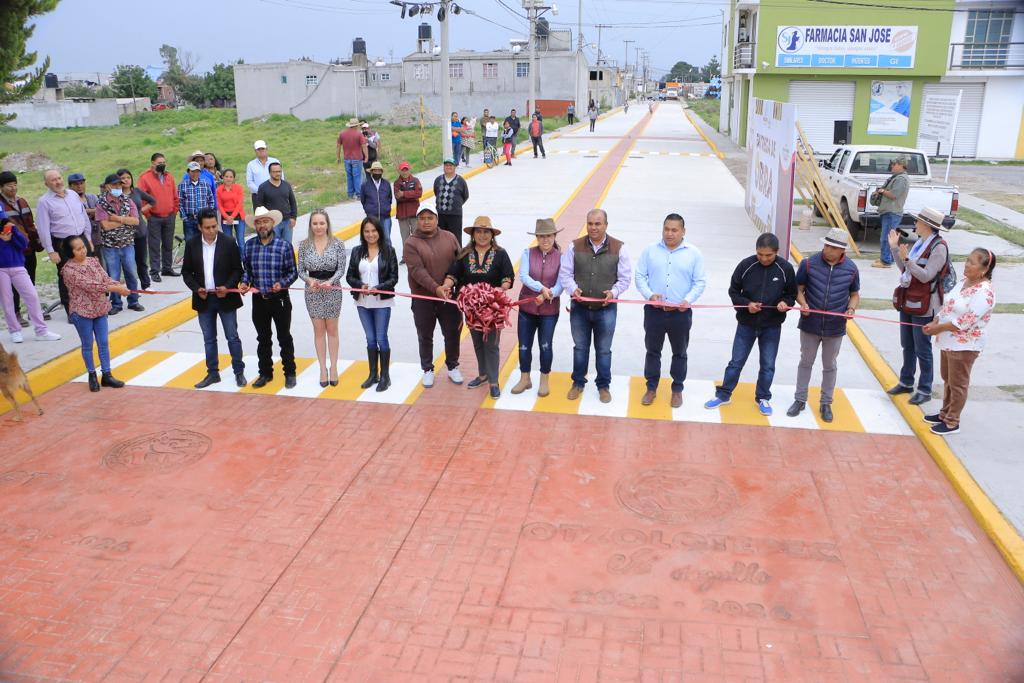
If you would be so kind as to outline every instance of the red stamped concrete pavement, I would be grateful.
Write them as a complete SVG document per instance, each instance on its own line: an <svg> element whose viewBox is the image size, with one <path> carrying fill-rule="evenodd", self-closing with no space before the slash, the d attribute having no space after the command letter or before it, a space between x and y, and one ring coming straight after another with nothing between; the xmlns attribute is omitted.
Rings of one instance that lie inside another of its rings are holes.
<svg viewBox="0 0 1024 683"><path fill-rule="evenodd" d="M69 384L48 395L52 410L19 426L5 425L0 468L0 681L891 681L1019 681L1024 673L1024 592L916 439L708 424L660 423L483 410L420 398L412 407L131 387L92 395Z"/></svg>

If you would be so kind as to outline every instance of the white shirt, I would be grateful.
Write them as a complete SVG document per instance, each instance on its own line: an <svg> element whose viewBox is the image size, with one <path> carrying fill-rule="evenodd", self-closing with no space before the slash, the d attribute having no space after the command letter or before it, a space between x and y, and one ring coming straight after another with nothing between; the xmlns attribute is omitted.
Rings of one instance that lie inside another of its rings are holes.
<svg viewBox="0 0 1024 683"><path fill-rule="evenodd" d="M201 238L203 259L204 283L205 289L213 291L216 287L214 277L214 261L216 246L216 238L212 244L207 242L205 238Z"/></svg>
<svg viewBox="0 0 1024 683"><path fill-rule="evenodd" d="M379 261L380 255L378 251L377 256L372 260L361 258L358 265L360 276L360 280L364 284L365 288L372 289L376 288L380 283L379 276ZM381 300L379 295L362 294L357 301L357 306L365 308L377 308L394 307L395 298Z"/></svg>
<svg viewBox="0 0 1024 683"><path fill-rule="evenodd" d="M496 121L494 122L487 122L485 125L485 135L490 138L497 138L498 134L498 125Z"/></svg>
<svg viewBox="0 0 1024 683"><path fill-rule="evenodd" d="M943 304L936 317L937 323L951 323L956 329L951 332L942 332L937 335L937 343L940 349L946 351L980 351L984 350L987 333L986 328L990 320L995 303L994 292L990 281L982 280L975 286L965 288L965 279L960 279L951 292L945 295Z"/></svg>
<svg viewBox="0 0 1024 683"><path fill-rule="evenodd" d="M256 194L260 185L270 179L269 170L269 166L273 163L280 163L276 158L268 156L265 164L260 162L259 158L255 158L248 162L246 169L246 181L251 194ZM283 169L281 179L285 180Z"/></svg>

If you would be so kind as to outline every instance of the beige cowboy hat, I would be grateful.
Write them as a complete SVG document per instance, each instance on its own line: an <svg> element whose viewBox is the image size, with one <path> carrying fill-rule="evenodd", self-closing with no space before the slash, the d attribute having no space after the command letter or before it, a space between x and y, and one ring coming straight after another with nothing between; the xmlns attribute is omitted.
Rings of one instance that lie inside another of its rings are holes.
<svg viewBox="0 0 1024 683"><path fill-rule="evenodd" d="M545 218L541 219L537 219L536 224L535 231L531 233L527 233L535 236L557 235L561 230L556 225L554 220L550 218Z"/></svg>
<svg viewBox="0 0 1024 683"><path fill-rule="evenodd" d="M198 156L201 157L205 158L205 154L204 152L200 150L196 150L190 155L189 160L193 159Z"/></svg>
<svg viewBox="0 0 1024 683"><path fill-rule="evenodd" d="M825 237L821 239L821 242L826 245L840 248L844 250L848 248L848 233L841 228L831 228L828 232Z"/></svg>
<svg viewBox="0 0 1024 683"><path fill-rule="evenodd" d="M257 207L252 215L252 224L255 225L256 221L262 218L270 218L275 226L283 221L283 214L277 210L269 210L264 207Z"/></svg>
<svg viewBox="0 0 1024 683"><path fill-rule="evenodd" d="M474 221L472 225L464 228L464 232L468 235L472 236L474 229L478 228L482 228L490 230L494 236L501 235L501 230L493 226L491 219L486 216L479 216Z"/></svg>
<svg viewBox="0 0 1024 683"><path fill-rule="evenodd" d="M944 231L949 229L943 223L945 216L942 211L929 207L924 207L917 214L913 214L916 220L920 220L934 229Z"/></svg>
<svg viewBox="0 0 1024 683"><path fill-rule="evenodd" d="M375 170L379 170L383 171L384 169L383 165L378 161L375 161L371 164L370 169L371 171Z"/></svg>
<svg viewBox="0 0 1024 683"><path fill-rule="evenodd" d="M347 123L347 127L358 127L360 124L358 119L354 118L350 118L348 122Z"/></svg>

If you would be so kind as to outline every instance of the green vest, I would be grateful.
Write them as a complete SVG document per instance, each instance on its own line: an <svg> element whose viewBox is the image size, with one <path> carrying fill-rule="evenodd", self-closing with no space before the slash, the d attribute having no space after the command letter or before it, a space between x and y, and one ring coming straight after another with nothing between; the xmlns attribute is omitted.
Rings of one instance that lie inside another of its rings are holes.
<svg viewBox="0 0 1024 683"><path fill-rule="evenodd" d="M619 253L623 243L616 239L606 235L606 239L599 250L595 253L588 235L573 241L574 251L574 278L584 297L593 298L604 298L604 292L611 290L618 278ZM595 308L602 307L599 303L585 303L587 307Z"/></svg>

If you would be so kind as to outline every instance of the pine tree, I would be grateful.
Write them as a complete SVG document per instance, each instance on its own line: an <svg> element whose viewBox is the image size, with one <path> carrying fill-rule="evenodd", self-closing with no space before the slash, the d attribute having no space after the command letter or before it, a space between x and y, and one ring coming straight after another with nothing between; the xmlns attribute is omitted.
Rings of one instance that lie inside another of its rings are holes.
<svg viewBox="0 0 1024 683"><path fill-rule="evenodd" d="M25 71L35 64L38 56L36 52L26 52L27 42L33 33L35 25L29 23L30 18L55 10L59 0L3 0L0 4L0 36L4 36L0 43L0 104L16 102L26 99L36 93L43 84L45 76L51 65L48 56L36 70ZM13 119L13 115L0 115L0 124Z"/></svg>

